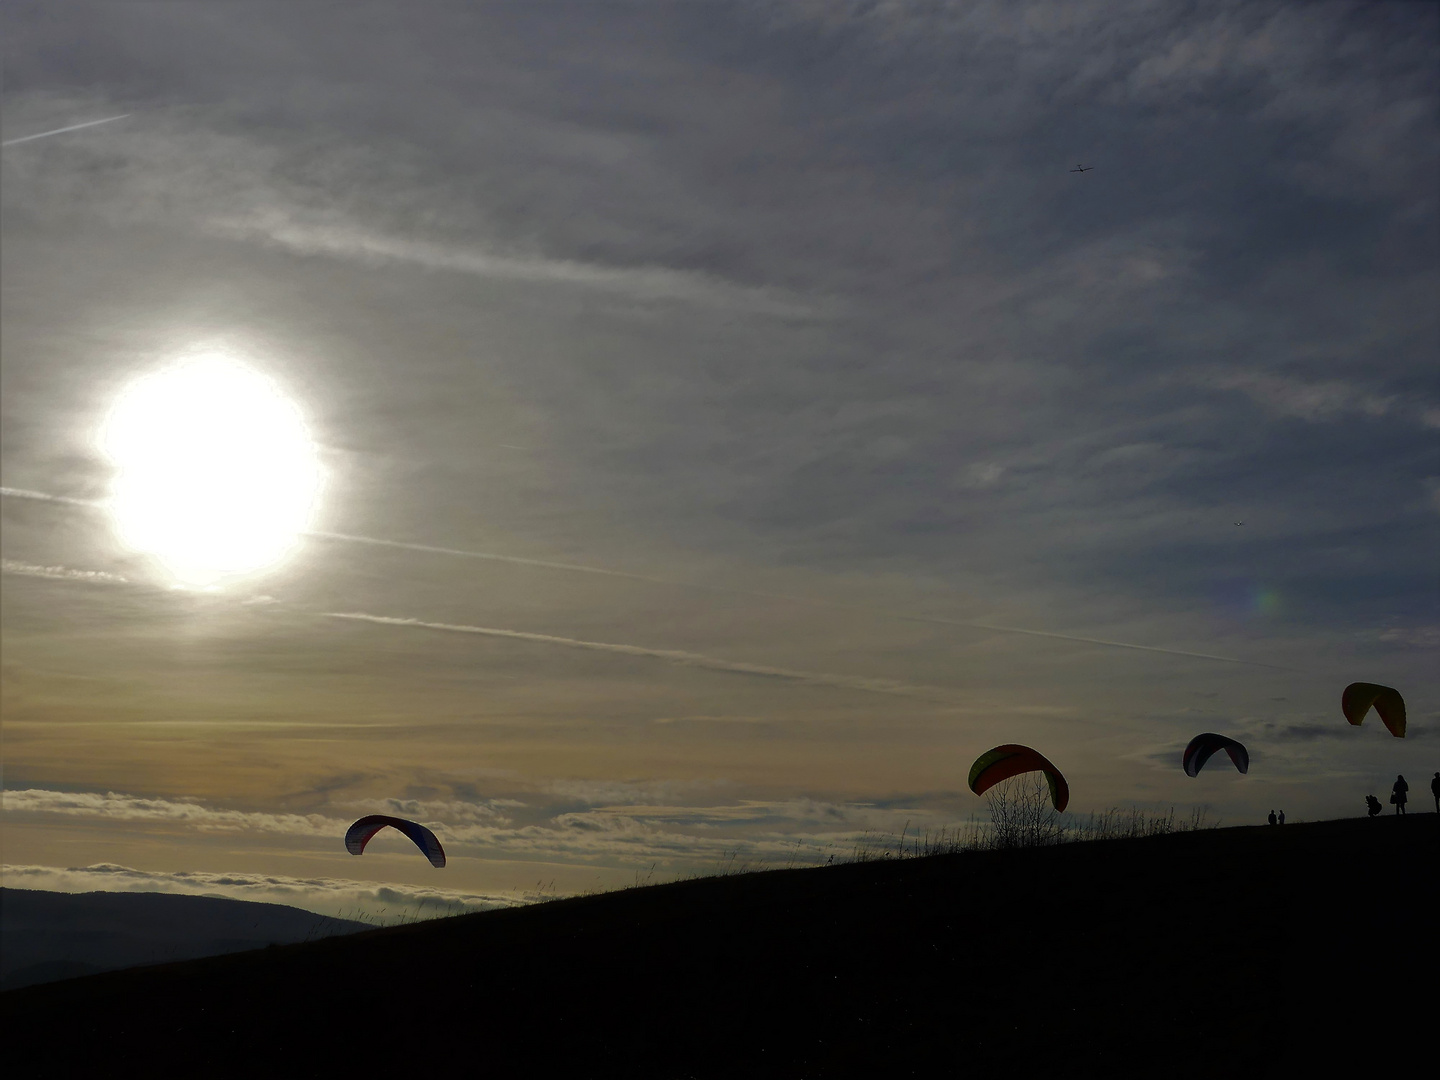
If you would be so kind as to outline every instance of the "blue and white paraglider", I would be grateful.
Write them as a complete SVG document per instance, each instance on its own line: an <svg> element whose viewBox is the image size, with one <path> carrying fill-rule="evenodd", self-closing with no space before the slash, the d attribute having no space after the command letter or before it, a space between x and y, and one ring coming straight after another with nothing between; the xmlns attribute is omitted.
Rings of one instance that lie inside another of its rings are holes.
<svg viewBox="0 0 1440 1080"><path fill-rule="evenodd" d="M443 868L446 864L446 855L438 839L431 830L415 822L385 815L369 815L354 822L346 832L345 845L348 852L353 855L362 854L368 842L383 828L392 827L408 836L436 868Z"/></svg>

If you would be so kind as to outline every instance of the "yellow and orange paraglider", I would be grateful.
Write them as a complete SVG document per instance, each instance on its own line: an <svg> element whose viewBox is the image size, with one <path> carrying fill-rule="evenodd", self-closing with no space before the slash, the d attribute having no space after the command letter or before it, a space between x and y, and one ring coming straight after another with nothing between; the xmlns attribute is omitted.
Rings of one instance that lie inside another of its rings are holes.
<svg viewBox="0 0 1440 1080"><path fill-rule="evenodd" d="M1342 710L1349 723L1356 726L1360 725L1372 706L1393 737L1404 738L1406 731L1406 713L1404 699L1396 689L1376 684L1357 682L1346 687L1342 696Z"/></svg>
<svg viewBox="0 0 1440 1080"><path fill-rule="evenodd" d="M976 759L969 772L968 786L978 796L991 787L1014 776L1033 771L1043 771L1047 780L1052 804L1057 811L1064 811L1068 803L1068 785L1059 770L1045 757L1031 748L1016 744L1005 744L989 750Z"/></svg>

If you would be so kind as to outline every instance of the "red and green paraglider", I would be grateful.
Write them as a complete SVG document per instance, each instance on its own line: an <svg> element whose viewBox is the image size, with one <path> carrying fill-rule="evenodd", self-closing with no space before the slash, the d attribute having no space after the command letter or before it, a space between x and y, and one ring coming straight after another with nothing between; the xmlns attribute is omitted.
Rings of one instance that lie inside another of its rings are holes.
<svg viewBox="0 0 1440 1080"><path fill-rule="evenodd" d="M1376 684L1357 682L1346 687L1342 695L1342 711L1351 725L1359 726L1372 706L1386 727L1394 737L1404 738L1406 730L1406 713L1404 699L1396 689Z"/></svg>
<svg viewBox="0 0 1440 1080"><path fill-rule="evenodd" d="M1182 757L1182 765L1187 776L1196 777L1211 756L1222 750L1226 752L1239 772L1243 774L1248 772L1249 760L1247 751L1243 744L1222 735L1207 732L1195 736L1186 747Z"/></svg>
<svg viewBox="0 0 1440 1080"><path fill-rule="evenodd" d="M349 827L345 836L345 847L351 855L360 855L374 835L384 828L391 827L403 833L414 843L436 868L443 868L446 864L446 855L438 839L430 829L413 821L384 815L369 815L358 820Z"/></svg>
<svg viewBox="0 0 1440 1080"><path fill-rule="evenodd" d="M1068 803L1068 784L1059 770L1046 758L1032 748L1016 744L1005 744L989 750L976 759L969 772L968 786L977 795L983 794L989 788L1007 779L1027 772L1040 771L1045 774L1052 804L1057 811L1064 811Z"/></svg>

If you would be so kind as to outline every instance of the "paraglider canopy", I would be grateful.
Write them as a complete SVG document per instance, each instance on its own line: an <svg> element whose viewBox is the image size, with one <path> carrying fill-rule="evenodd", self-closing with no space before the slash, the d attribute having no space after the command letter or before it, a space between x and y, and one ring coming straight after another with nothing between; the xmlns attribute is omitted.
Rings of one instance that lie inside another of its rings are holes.
<svg viewBox="0 0 1440 1080"><path fill-rule="evenodd" d="M1360 725L1372 706L1393 737L1404 738L1406 730L1406 713L1404 699L1396 689L1376 684L1357 682L1346 687L1342 695L1342 710L1350 725Z"/></svg>
<svg viewBox="0 0 1440 1080"><path fill-rule="evenodd" d="M989 750L976 759L970 770L968 782L971 790L978 796L994 785L1014 776L1033 771L1042 771L1047 779L1051 801L1056 810L1063 812L1068 804L1068 786L1062 774L1047 758L1031 748L1016 744L1005 744Z"/></svg>
<svg viewBox="0 0 1440 1080"><path fill-rule="evenodd" d="M1212 755L1221 750L1228 754L1238 771L1243 774L1248 772L1249 759L1247 749L1237 741L1215 733L1203 733L1194 737L1187 746L1182 757L1182 763L1185 773L1191 777L1196 777Z"/></svg>
<svg viewBox="0 0 1440 1080"><path fill-rule="evenodd" d="M438 839L431 830L415 822L385 815L369 815L354 822L346 832L345 845L348 852L353 855L361 855L370 839L383 828L392 827L408 836L436 868L443 868L446 864L446 855Z"/></svg>

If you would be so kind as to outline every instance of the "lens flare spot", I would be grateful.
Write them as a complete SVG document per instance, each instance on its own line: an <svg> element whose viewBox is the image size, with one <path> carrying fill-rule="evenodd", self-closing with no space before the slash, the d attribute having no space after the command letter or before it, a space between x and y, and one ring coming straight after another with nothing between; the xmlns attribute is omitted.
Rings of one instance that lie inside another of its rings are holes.
<svg viewBox="0 0 1440 1080"><path fill-rule="evenodd" d="M108 504L117 535L127 548L153 556L182 587L205 589L273 567L292 552L311 523L323 482L316 450L300 410L271 379L222 353L205 353L136 380L123 391L101 429L100 445L116 470Z"/></svg>
<svg viewBox="0 0 1440 1080"><path fill-rule="evenodd" d="M1253 613L1260 615L1271 615L1277 613L1280 607L1280 596L1275 590L1261 589L1255 593L1252 604Z"/></svg>

